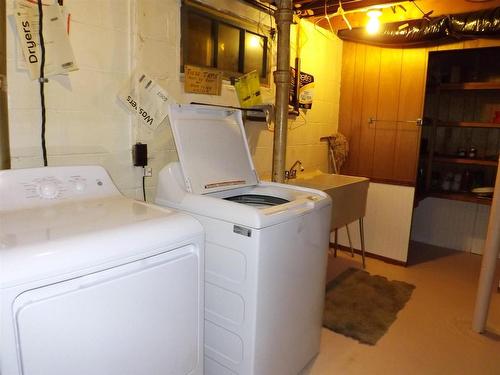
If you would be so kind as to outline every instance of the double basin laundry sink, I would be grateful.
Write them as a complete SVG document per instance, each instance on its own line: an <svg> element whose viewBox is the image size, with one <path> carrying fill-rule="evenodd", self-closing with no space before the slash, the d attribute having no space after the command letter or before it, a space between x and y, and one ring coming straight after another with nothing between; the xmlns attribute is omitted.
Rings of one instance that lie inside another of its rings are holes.
<svg viewBox="0 0 500 375"><path fill-rule="evenodd" d="M328 194L332 200L331 227L332 230L346 225L365 216L369 179L363 177L359 177L336 174L328 174L317 170L317 171L306 173L301 173L298 178L288 180L287 183L300 186L321 190Z"/></svg>

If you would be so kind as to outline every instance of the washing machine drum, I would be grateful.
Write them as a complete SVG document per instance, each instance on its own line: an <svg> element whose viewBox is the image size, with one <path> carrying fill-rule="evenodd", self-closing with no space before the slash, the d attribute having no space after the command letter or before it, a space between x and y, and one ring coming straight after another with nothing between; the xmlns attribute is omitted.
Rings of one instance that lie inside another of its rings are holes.
<svg viewBox="0 0 500 375"><path fill-rule="evenodd" d="M251 194L245 194L243 195L238 195L230 197L224 198L224 199L238 203L244 204L257 207L265 207L274 206L290 202L283 198L274 196Z"/></svg>

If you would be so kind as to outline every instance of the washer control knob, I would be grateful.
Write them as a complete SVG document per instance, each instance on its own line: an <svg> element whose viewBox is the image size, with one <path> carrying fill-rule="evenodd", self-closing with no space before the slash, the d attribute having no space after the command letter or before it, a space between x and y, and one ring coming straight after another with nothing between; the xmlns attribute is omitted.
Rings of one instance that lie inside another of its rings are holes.
<svg viewBox="0 0 500 375"><path fill-rule="evenodd" d="M59 193L59 190L57 184L53 181L42 181L38 186L38 193L41 198L48 199L53 199L57 197Z"/></svg>

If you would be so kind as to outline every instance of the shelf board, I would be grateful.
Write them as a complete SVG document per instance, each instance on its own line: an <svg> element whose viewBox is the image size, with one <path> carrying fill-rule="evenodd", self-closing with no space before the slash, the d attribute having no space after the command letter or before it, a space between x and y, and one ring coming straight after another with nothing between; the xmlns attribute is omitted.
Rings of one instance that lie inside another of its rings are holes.
<svg viewBox="0 0 500 375"><path fill-rule="evenodd" d="M462 158L450 157L438 156L434 156L433 160L434 162L454 164L475 165L486 166L490 166L494 167L498 165L498 161L494 160L474 159Z"/></svg>
<svg viewBox="0 0 500 375"><path fill-rule="evenodd" d="M495 128L500 129L500 123L481 122L477 122L455 121L449 121L447 122L441 121L436 124L436 126L441 127L453 127L474 128ZM425 125L428 126L430 125Z"/></svg>
<svg viewBox="0 0 500 375"><path fill-rule="evenodd" d="M496 81L494 82L474 82L452 83L440 84L439 87L442 90L491 90L500 89L500 82Z"/></svg>
<svg viewBox="0 0 500 375"><path fill-rule="evenodd" d="M430 197L453 200L475 203L486 205L491 205L492 200L491 198L481 197L471 193L461 192L431 192L424 194L423 198Z"/></svg>

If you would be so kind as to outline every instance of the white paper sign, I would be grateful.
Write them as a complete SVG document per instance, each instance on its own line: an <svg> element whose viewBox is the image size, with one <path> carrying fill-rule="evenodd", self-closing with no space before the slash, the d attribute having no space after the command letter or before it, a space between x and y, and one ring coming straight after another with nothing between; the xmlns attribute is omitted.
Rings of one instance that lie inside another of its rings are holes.
<svg viewBox="0 0 500 375"><path fill-rule="evenodd" d="M69 40L66 30L62 9L58 4L43 7L43 31L45 51L44 77L66 73L78 69ZM26 0L16 0L15 12L16 25L21 47L31 78L36 80L40 75L41 51L39 43L39 17L37 5Z"/></svg>
<svg viewBox="0 0 500 375"><path fill-rule="evenodd" d="M165 119L168 111L168 106L170 99L165 90L160 86L148 75L142 71L137 70L132 75L128 82L118 94L119 99L125 104L130 111L136 113L141 124L142 124L153 130L157 128L160 123Z"/></svg>

